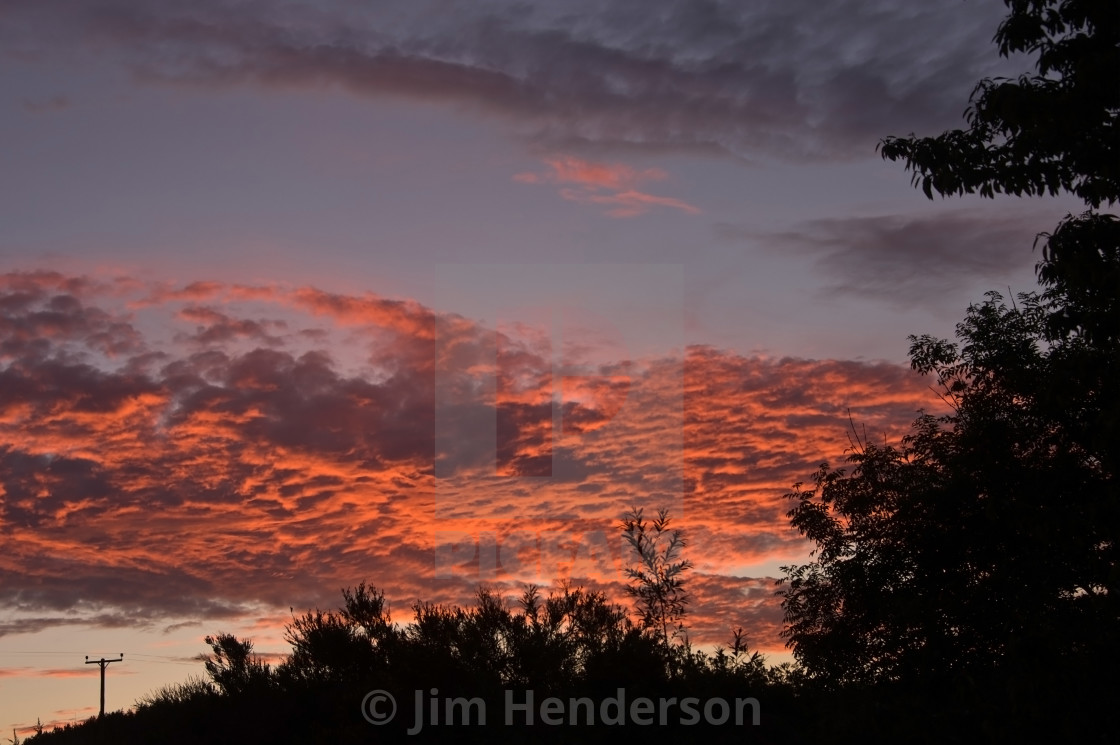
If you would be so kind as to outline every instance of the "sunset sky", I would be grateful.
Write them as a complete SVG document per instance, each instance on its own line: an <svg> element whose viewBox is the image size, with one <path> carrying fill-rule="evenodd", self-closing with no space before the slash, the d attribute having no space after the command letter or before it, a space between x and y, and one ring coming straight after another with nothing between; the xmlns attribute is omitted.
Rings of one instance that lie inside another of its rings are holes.
<svg viewBox="0 0 1120 745"><path fill-rule="evenodd" d="M815 0L275 1L0 0L0 732L96 714L97 672L82 656L126 654L109 672L108 708L123 708L157 686L201 673L202 636L224 630L251 637L262 652L281 652L288 611L337 605L341 588L364 580L386 591L396 620L408 621L413 601L468 602L481 582L515 595L527 581L547 586L566 576L625 601L618 521L630 507L668 508L689 539L692 641L723 643L742 625L753 645L786 660L774 583L782 564L806 561L809 549L787 526L785 493L824 460L841 461L853 421L861 435L896 444L919 409L939 411L937 395L907 365L908 333L947 336L982 292L1034 289L1032 240L1078 206L1062 199L925 200L901 165L880 160L875 145L884 135L933 134L960 125L969 94L979 78L1025 72L1028 60L1000 60L990 39L1007 9L997 0Z"/></svg>

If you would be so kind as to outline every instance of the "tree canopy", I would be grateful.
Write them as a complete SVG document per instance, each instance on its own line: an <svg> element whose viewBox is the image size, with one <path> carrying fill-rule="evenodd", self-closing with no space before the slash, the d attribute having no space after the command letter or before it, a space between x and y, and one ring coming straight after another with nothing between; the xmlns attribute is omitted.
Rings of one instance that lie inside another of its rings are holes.
<svg viewBox="0 0 1120 745"><path fill-rule="evenodd" d="M1036 273L1043 291L1007 300L993 291L958 324L955 341L912 335L910 357L913 369L933 376L951 412L941 417L922 414L898 448L854 438L847 469L821 465L808 489L795 484L790 522L816 545L812 563L787 568L782 591L788 644L813 676L833 684L860 684L1006 671L1044 659L1078 666L1115 658L1120 616L1120 498L1116 482L1120 407L1120 220L1098 208L1120 199L1117 115L1120 110L1120 15L1113 1L1008 0L1010 12L994 36L1001 55L1024 51L1035 56L1035 71L1016 80L984 80L976 87L966 117L968 128L930 137L886 138L880 145L884 158L903 161L926 195L1074 194L1087 204L1084 214L1067 216L1052 233L1039 235L1044 248Z"/></svg>
<svg viewBox="0 0 1120 745"><path fill-rule="evenodd" d="M880 145L883 157L903 161L927 196L978 193L990 197L997 193L1028 195L1073 193L1095 208L1116 202L1120 188L1120 148L1117 137L1117 116L1120 111L1120 86L1116 83L1120 64L1120 15L1113 0L1004 0L1010 11L993 38L1002 56L1024 52L1035 56L1035 70L1016 79L984 79L976 86L965 116L969 128L949 131L935 137L886 137Z"/></svg>

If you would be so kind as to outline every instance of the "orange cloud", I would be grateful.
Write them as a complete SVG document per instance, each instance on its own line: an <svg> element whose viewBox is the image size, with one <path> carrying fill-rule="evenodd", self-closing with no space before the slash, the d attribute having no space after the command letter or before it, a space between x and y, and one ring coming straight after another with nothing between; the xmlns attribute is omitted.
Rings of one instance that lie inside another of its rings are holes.
<svg viewBox="0 0 1120 745"><path fill-rule="evenodd" d="M265 609L334 604L338 587L369 579L404 607L417 598L441 602L467 602L480 581L514 592L521 582L575 577L625 603L618 520L631 506L671 504L694 549L692 639L725 642L729 628L743 624L760 647L779 648L780 612L767 577L744 575L806 553L806 548L787 525L785 492L824 459L838 460L847 446L848 411L875 436L898 440L918 408L938 405L923 380L902 366L842 361L757 358L704 347L691 347L684 359L620 360L589 377L555 376L548 334L524 325L489 330L458 316L438 315L414 302L328 294L313 288L243 287L198 282L179 289L45 274L0 275L0 599L22 613L0 619L0 635L82 622L108 626L151 625L259 614ZM459 428L453 452L436 454L437 426ZM153 314L170 333L160 338L136 324L133 313ZM437 386L452 388L451 405L436 416ZM367 363L347 372L343 361L356 344Z"/></svg>
<svg viewBox="0 0 1120 745"><path fill-rule="evenodd" d="M605 205L610 208L605 212L610 216L622 218L639 216L656 207L665 207L680 210L689 214L699 214L701 209L679 199L655 196L635 189L637 185L647 181L660 181L668 178L668 174L661 169L651 168L638 171L624 164L597 163L565 155L543 159L549 170L543 173L528 172L516 174L513 180L529 184L560 184L559 194L563 199L579 203Z"/></svg>
<svg viewBox="0 0 1120 745"><path fill-rule="evenodd" d="M660 197L632 190L609 194L600 194L593 191L566 188L559 191L562 198L574 202L606 205L610 207L605 213L613 217L634 217L647 213L652 207L659 206L675 208L690 214L700 214L700 209L675 198Z"/></svg>
<svg viewBox="0 0 1120 745"><path fill-rule="evenodd" d="M651 168L638 171L623 164L596 163L569 156L555 156L542 161L551 168L551 172L542 177L532 173L518 175L515 179L535 183L539 180L551 183L573 183L595 188L601 187L618 191L629 189L639 183L652 180L658 181L667 179L667 173L660 169Z"/></svg>

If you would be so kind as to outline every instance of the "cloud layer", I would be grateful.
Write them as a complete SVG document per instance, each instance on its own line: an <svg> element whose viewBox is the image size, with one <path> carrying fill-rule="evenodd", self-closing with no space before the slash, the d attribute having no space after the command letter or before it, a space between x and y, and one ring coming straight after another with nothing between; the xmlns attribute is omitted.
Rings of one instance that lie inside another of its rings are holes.
<svg viewBox="0 0 1120 745"><path fill-rule="evenodd" d="M273 612L290 604L335 603L338 587L368 579L405 604L416 598L463 602L481 580L514 590L521 581L572 576L623 598L617 521L632 505L670 505L696 550L694 633L698 640L722 641L732 625L745 625L764 646L780 646L772 581L750 568L803 555L805 549L787 527L783 494L825 458L839 459L845 448L849 412L878 436L897 438L919 408L935 402L921 379L894 365L818 360L748 358L711 348L693 347L684 359L623 360L553 384L551 351L532 328L498 331L406 301L326 293L309 287L229 285L212 281L175 285L40 272L0 275L0 602L7 609L0 635L64 624L154 625ZM439 427L460 427L463 452L439 453ZM449 420L436 401L459 401Z"/></svg>
<svg viewBox="0 0 1120 745"><path fill-rule="evenodd" d="M373 4L204 0L183 4L129 2L125 0L8 0L0 14L0 51L26 58L100 53L120 61L148 81L210 85L339 86L365 96L394 95L450 102L509 120L518 131L555 149L583 144L729 151L743 157L824 158L868 157L883 133L905 134L918 128L939 130L959 124L967 95L978 78L1013 69L999 62L990 40L1003 11L997 3L844 1L824 4L810 0L624 0L526 4L509 0L448 4L432 0L387 0Z"/></svg>
<svg viewBox="0 0 1120 745"><path fill-rule="evenodd" d="M1028 251L1039 231L1050 226L1047 219L1040 220L1037 207L992 212L966 209L932 215L894 214L807 220L785 231L767 232L744 226L723 223L716 226L716 234L725 240L758 242L768 250L811 257L816 269L825 280L823 291L828 294L850 295L880 299L905 307L923 303L935 306L945 293L959 288L962 281L984 283L1004 281L1010 276L1024 276L1039 258Z"/></svg>

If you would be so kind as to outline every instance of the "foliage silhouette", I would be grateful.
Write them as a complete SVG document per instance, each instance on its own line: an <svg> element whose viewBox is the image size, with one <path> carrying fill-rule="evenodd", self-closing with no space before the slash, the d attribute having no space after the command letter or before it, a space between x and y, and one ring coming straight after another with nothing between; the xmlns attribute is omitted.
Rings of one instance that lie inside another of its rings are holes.
<svg viewBox="0 0 1120 745"><path fill-rule="evenodd" d="M227 695L237 695L268 686L272 680L270 666L254 655L251 641L243 641L228 633L220 633L215 636L205 636L205 643L211 647L212 655L205 660L204 665L207 674L218 690Z"/></svg>
<svg viewBox="0 0 1120 745"><path fill-rule="evenodd" d="M342 608L293 614L284 634L292 652L274 668L254 654L252 642L226 634L205 637L212 654L203 658L207 679L194 678L147 695L131 713L115 712L104 718L32 737L35 743L148 742L330 742L463 742L605 742L617 739L616 729L602 723L557 727L505 726L506 691L532 691L537 702L546 698L603 700L623 690L630 699L755 698L767 705L767 731L781 731L794 701L789 669L768 670L760 653L748 651L743 630L736 631L730 647L710 654L677 644L672 666L665 663L668 622L684 634L681 572L692 565L678 556L685 543L679 533L668 533L669 516L663 510L651 525L632 512L634 541L658 572L638 575L656 586L648 604L639 607L654 614L635 621L602 593L563 583L545 596L537 586L527 586L515 603L490 588L479 587L473 606L444 606L416 601L409 624L394 624L384 594L364 583L342 590ZM362 717L363 696L370 690L389 691L403 711L410 708L417 692L484 703L488 724L455 722L456 726L425 726L417 735L406 732L414 724L411 712L377 729ZM642 735L651 742L680 742L682 732L712 743L741 741L743 727L683 726L671 721L666 727L643 728ZM668 548L659 549L659 536L668 539Z"/></svg>
<svg viewBox="0 0 1120 745"><path fill-rule="evenodd" d="M973 306L957 331L964 347L928 337L912 337L911 358L917 371L934 374L953 412L943 417L920 416L900 449L855 441L850 457L851 473L821 465L808 491L795 484L791 523L817 545L813 564L789 568L783 601L795 654L810 670L837 683L896 679L903 674L992 666L1008 655L1082 650L1115 621L1109 589L1115 571L1111 543L1115 524L1100 519L1115 514L1113 476L1072 440L1066 423L1051 416L1039 403L1052 380L1043 338L1046 316L1038 298L1025 294L1010 308L996 292L984 304Z"/></svg>
<svg viewBox="0 0 1120 745"><path fill-rule="evenodd" d="M887 138L880 144L883 157L904 162L925 194L1035 195L1068 192L1086 201L1086 212L1064 218L1053 233L1040 235L1044 253L1035 270L1043 292L1021 294L1009 305L998 292L969 308L952 342L927 336L909 337L912 368L934 378L951 411L943 417L921 414L899 448L853 439L846 469L821 465L808 489L794 485L791 524L816 545L811 564L787 567L781 584L788 642L813 685L828 689L850 705L839 717L855 729L891 709L938 697L957 720L1000 740L1044 734L1104 742L1116 734L1100 717L1114 682L1120 614L1120 496L1116 482L1120 407L1120 220L1098 209L1120 198L1118 122L1120 111L1120 15L1111 1L1010 0L1010 13L995 35L1001 54L1025 51L1036 55L1035 73L1012 80L981 80L966 116L970 128L930 138ZM983 693L983 703L965 703Z"/></svg>
<svg viewBox="0 0 1120 745"><path fill-rule="evenodd" d="M1120 148L1117 137L1117 117L1120 110L1120 88L1116 84L1116 72L1120 67L1120 21L1113 0L1004 0L1010 11L993 38L1002 57L1018 52L1035 55L1035 71L1012 80L1002 78L981 80L973 91L965 117L969 128L949 131L935 137L887 137L879 144L882 156L891 160L902 160L913 173L913 182L931 199L934 191L942 195L978 193L989 198L998 193L1026 196L1069 192L1096 208L1116 201L1120 186Z"/></svg>
<svg viewBox="0 0 1120 745"><path fill-rule="evenodd" d="M293 617L286 630L292 653L274 669L254 656L252 643L223 633L206 639L212 653L203 661L208 680L196 678L158 690L138 701L135 712L113 712L102 719L43 733L28 740L37 743L215 742L219 743L288 742L465 742L605 742L617 739L617 729L602 724L555 727L504 725L504 690L533 691L537 703L549 696L601 700L624 689L627 697L754 697L765 703L772 730L776 731L792 698L787 683L771 679L760 654L747 651L740 631L730 651L692 652L672 678L665 668L661 639L630 620L623 607L610 603L602 593L562 585L545 597L537 587L528 586L515 604L482 587L471 608L415 603L410 624L391 624L383 595L364 584L343 591L344 606L336 611L313 610ZM405 733L414 723L410 708L416 693L435 689L444 697L477 698L486 703L488 725L426 726L417 736ZM361 718L363 695L375 688L390 692L407 715L378 729ZM704 727L687 727L713 742L741 742L743 727ZM681 728L672 724L642 731L650 742L680 742Z"/></svg>
<svg viewBox="0 0 1120 745"><path fill-rule="evenodd" d="M626 567L626 575L631 581L626 590L637 602L643 628L652 630L659 638L667 655L672 656L671 640L680 639L688 646L683 621L686 615L689 598L682 574L693 566L690 560L680 559L680 553L688 543L680 530L669 531L670 519L666 510L662 508L652 522L645 522L642 508L634 508L621 523L624 538L638 557L638 565Z"/></svg>

